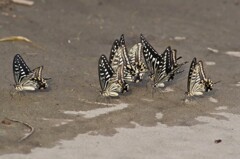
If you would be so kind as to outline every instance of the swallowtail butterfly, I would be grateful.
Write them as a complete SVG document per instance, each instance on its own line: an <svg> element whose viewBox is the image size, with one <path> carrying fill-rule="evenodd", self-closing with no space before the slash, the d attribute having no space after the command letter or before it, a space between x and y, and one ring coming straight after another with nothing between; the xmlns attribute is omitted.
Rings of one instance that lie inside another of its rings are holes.
<svg viewBox="0 0 240 159"><path fill-rule="evenodd" d="M101 90L101 95L105 96L106 97L116 97L120 95L117 93L121 92L128 91L128 85L121 79L122 77L122 73L119 73L120 72L122 71L122 67L120 70L120 66L117 70L118 70L118 73L116 76L115 72L109 63L105 55L101 55L99 59L98 65L98 69L99 79Z"/></svg>
<svg viewBox="0 0 240 159"><path fill-rule="evenodd" d="M125 43L124 35L122 34L120 38L120 40L115 40L112 46L109 59L109 62L114 70L115 71L117 71L117 68L121 65L125 66L124 67L124 80L132 82L134 82L133 76L134 78L135 74L135 71L132 66L129 60L129 59Z"/></svg>
<svg viewBox="0 0 240 159"><path fill-rule="evenodd" d="M207 92L211 90L212 90L213 85L217 83L218 82L213 83L208 77L207 79L203 68L203 63L202 61L198 61L198 63L196 58L193 58L193 59L190 66L188 77L187 88L187 92L185 93L189 96L199 95L203 95L203 92Z"/></svg>
<svg viewBox="0 0 240 159"><path fill-rule="evenodd" d="M131 64L135 72L135 77L134 81L137 82L142 81L144 75L147 71L147 67L143 61L142 58L142 44L140 43L135 44L131 49L130 49L128 53L129 57L130 64Z"/></svg>
<svg viewBox="0 0 240 159"><path fill-rule="evenodd" d="M42 78L42 72L43 66L37 68L33 70L30 70L30 69L24 61L22 57L18 54L16 54L13 60L13 72L14 78L16 85L15 84L15 89L19 91L33 91L37 89L46 89L48 86L46 80L47 79Z"/></svg>
<svg viewBox="0 0 240 159"><path fill-rule="evenodd" d="M166 72L168 76L168 80L167 81L173 80L175 75L183 72L184 71L179 71L179 69L185 64L189 62L186 61L180 64L176 62L183 57L179 56L181 57L177 57L177 50L175 49L171 49L171 48L169 45L166 50L168 51L166 52L168 52L166 56L167 56L166 61L167 59L166 66Z"/></svg>
<svg viewBox="0 0 240 159"><path fill-rule="evenodd" d="M176 58L176 50L172 50L170 46L168 46L162 54L158 54L156 50L152 47L146 39L145 39L142 34L140 37L143 45L143 51L144 57L150 71L150 78L152 79L153 83L153 87L163 87L165 86L164 82L167 81L169 81L173 79L175 74L176 74L183 72L178 70L182 67L181 66L188 62L184 62L180 64L177 63L177 62L181 57Z"/></svg>

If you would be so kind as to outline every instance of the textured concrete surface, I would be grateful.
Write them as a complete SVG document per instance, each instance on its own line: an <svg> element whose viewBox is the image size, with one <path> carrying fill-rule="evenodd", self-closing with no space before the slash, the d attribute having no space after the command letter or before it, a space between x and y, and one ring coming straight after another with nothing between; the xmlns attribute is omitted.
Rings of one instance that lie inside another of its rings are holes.
<svg viewBox="0 0 240 159"><path fill-rule="evenodd" d="M29 131L23 125L15 123L8 125L0 123L0 158L44 158L114 158L239 158L239 135L240 111L239 107L240 85L239 56L240 18L239 1L235 0L213 0L209 1L179 0L148 1L144 0L120 1L96 1L71 0L67 2L63 0L40 0L30 7L13 4L8 4L0 6L0 38L8 36L19 35L27 37L33 41L35 45L22 42L1 42L0 68L0 103L0 120L2 121L5 117L20 120L28 123L35 128L35 133L26 140L20 143L16 141ZM113 40L119 37L124 32L128 48L139 41L139 36L142 32L156 50L161 52L169 45L178 50L178 54L185 60L190 61L195 57L204 61L206 74L214 81L222 81L215 85L213 91L193 100L188 103L183 102L189 64L182 68L186 71L167 84L166 90L159 90L152 96L151 89L146 87L146 82L130 85L131 91L117 99L107 100L99 98L99 85L97 71L97 62L100 55L105 53L108 57ZM49 90L17 94L12 98L9 93L13 91L12 62L15 53L20 53L31 69L44 64L43 75L51 78ZM223 140L219 143L214 142L219 139Z"/></svg>

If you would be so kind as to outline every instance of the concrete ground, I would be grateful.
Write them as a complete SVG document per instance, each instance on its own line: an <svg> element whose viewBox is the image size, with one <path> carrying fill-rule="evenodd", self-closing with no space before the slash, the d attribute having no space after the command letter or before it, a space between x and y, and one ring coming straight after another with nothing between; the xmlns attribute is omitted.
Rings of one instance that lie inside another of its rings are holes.
<svg viewBox="0 0 240 159"><path fill-rule="evenodd" d="M0 57L0 84L0 118L2 122L6 118L14 119L26 122L35 128L33 135L21 142L17 141L29 131L24 125L14 122L6 123L0 122L0 159L15 158L33 158L102 158L106 159L119 158L174 158L185 159L189 158L235 159L240 156L239 147L240 137L239 133L240 113L239 104L240 88L240 56L239 39L240 17L239 0L204 0L200 1L190 0L176 0L148 1L144 0L120 1L94 0L90 1L78 0L43 0L35 1L34 5L29 7L13 4L6 0L0 0L0 38L16 35L27 37L33 41L33 45L22 41L6 42L0 42L1 53ZM168 84L164 90L158 90L153 97L151 87L146 87L146 80L142 83L130 85L132 91L121 96L117 99L106 100L99 97L99 86L97 70L97 62L101 54L109 55L112 42L122 34L125 34L126 41L128 48L139 41L139 34L142 33L160 54L169 45L178 50L179 56L183 56L183 60L191 61L193 57L204 61L205 73L214 81L222 81L215 85L213 90L202 97L193 98L190 102L184 102L189 64L182 67L185 71ZM45 77L51 77L49 90L16 94L12 97L10 94L13 90L14 81L12 73L12 60L16 53L20 53L31 69L44 64L43 73Z"/></svg>

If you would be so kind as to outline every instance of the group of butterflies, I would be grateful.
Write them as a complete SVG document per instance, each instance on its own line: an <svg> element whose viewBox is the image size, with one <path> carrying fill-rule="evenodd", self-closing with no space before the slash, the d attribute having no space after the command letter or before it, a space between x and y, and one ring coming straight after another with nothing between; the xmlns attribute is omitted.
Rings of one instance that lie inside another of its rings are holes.
<svg viewBox="0 0 240 159"><path fill-rule="evenodd" d="M152 83L153 88L165 87L164 83L174 79L174 75L184 72L179 70L187 62L179 63L177 61L183 57L177 57L177 51L168 46L162 54L159 54L150 44L142 34L140 36L140 42L136 44L128 51L125 44L124 34L123 33L119 39L115 40L111 48L109 61L105 55L101 55L99 59L98 66L99 79L101 90L101 95L107 97L116 97L120 95L118 94L128 92L130 88L128 83L130 82L137 83L142 81L146 72ZM33 91L41 89L45 89L48 87L47 80L51 78L43 78L42 75L43 65L32 70L27 65L23 59L19 54L15 54L13 61L13 71L15 82L15 89L18 91ZM206 77L203 67L203 61L198 61L193 57L189 71L187 85L187 91L186 93L188 96L201 95L205 92L210 91L215 83Z"/></svg>
<svg viewBox="0 0 240 159"><path fill-rule="evenodd" d="M99 59L98 65L98 69L99 79L101 90L101 95L107 97L117 97L120 93L124 93L129 91L129 82L137 83L143 80L144 74L148 73L148 77L152 82L152 87L154 88L165 87L165 82L173 80L175 75L181 73L180 68L188 62L178 63L178 60L183 57L177 57L177 50L172 49L169 45L162 54L159 54L146 39L141 33L140 38L140 42L136 44L129 50L127 50L125 41L123 33L118 40L114 40L110 53L109 61L105 55L101 55ZM187 91L186 93L188 96L203 95L203 92L207 92L212 90L213 86L216 82L215 83L206 77L203 67L203 62L193 58L190 67L188 76L187 87Z"/></svg>

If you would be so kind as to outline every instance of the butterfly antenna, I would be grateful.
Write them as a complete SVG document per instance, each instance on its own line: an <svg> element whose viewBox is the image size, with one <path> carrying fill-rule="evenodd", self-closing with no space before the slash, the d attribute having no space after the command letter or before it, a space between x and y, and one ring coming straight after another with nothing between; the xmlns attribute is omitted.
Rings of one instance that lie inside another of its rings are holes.
<svg viewBox="0 0 240 159"><path fill-rule="evenodd" d="M42 78L45 80L51 80L53 78Z"/></svg>
<svg viewBox="0 0 240 159"><path fill-rule="evenodd" d="M220 81L218 81L216 82L212 83L215 84L222 82Z"/></svg>
<svg viewBox="0 0 240 159"><path fill-rule="evenodd" d="M176 59L177 60L178 60L182 58L182 56L181 56Z"/></svg>

